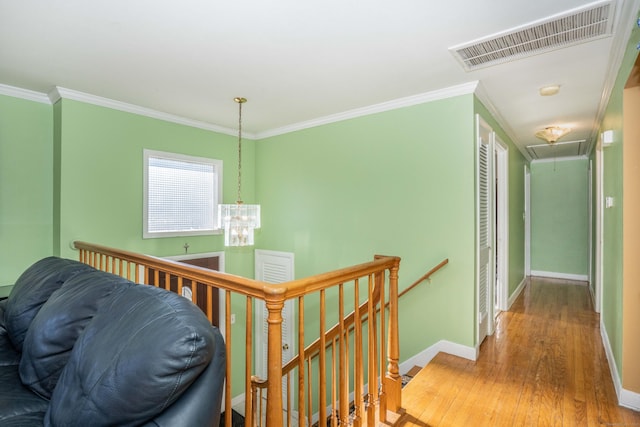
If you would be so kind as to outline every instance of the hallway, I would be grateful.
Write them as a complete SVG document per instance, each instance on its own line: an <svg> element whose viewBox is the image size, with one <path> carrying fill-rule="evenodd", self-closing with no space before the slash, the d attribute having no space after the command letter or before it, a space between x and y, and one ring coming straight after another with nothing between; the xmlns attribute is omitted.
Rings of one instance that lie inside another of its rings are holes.
<svg viewBox="0 0 640 427"><path fill-rule="evenodd" d="M477 362L440 353L410 381L403 391L403 405L408 413L404 426L640 426L640 413L617 406L617 400L600 334L599 315L594 311L586 283L552 279L532 278L509 311L498 316L495 334L483 342Z"/></svg>

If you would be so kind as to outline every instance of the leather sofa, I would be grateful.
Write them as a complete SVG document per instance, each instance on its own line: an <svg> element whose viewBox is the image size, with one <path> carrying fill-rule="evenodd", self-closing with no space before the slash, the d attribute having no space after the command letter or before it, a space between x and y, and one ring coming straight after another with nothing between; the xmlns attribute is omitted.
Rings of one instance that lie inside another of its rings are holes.
<svg viewBox="0 0 640 427"><path fill-rule="evenodd" d="M118 276L103 272L76 261L49 256L37 262L26 270L16 282L9 297L0 302L0 426L142 426L193 427L218 425L225 372L225 346L221 335L196 305L176 294L153 286L137 285Z"/></svg>

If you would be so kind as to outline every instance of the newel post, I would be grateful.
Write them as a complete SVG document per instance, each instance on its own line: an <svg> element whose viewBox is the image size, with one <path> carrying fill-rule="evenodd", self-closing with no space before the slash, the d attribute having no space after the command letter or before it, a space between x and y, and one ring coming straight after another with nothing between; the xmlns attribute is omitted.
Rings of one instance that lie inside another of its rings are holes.
<svg viewBox="0 0 640 427"><path fill-rule="evenodd" d="M282 381L282 312L284 305L284 299L282 290L274 289L275 293L266 294L265 302L268 313L268 343L267 362L268 366L267 373L268 378L267 397L267 404L266 425L269 427L278 427L283 425Z"/></svg>
<svg viewBox="0 0 640 427"><path fill-rule="evenodd" d="M390 270L389 281L389 304L388 363L386 376L387 404L387 409L393 412L398 413L401 409L401 403L402 381L399 372L399 334L398 311L398 284L399 258Z"/></svg>

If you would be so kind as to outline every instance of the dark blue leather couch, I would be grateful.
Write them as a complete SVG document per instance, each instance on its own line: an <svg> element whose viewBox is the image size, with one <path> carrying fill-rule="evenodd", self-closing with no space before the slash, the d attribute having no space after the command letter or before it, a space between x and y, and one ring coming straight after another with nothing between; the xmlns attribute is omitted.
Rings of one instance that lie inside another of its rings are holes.
<svg viewBox="0 0 640 427"><path fill-rule="evenodd" d="M50 257L36 262L19 277L8 299L0 301L0 426L142 426L193 427L218 425L225 370L225 347L221 334L195 305L178 295L152 286L136 285L124 279L72 260Z"/></svg>

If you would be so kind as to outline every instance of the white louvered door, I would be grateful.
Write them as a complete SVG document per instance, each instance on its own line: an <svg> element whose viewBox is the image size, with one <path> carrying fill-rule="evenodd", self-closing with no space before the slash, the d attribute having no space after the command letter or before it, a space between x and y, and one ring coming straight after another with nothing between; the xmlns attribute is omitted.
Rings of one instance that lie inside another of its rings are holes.
<svg viewBox="0 0 640 427"><path fill-rule="evenodd" d="M494 228L494 192L493 163L494 155L493 144L494 134L491 128L477 114L476 119L477 149L477 189L476 193L477 205L477 268L477 319L478 323L477 343L478 347L490 331L490 324L492 317L494 270L495 265L493 252Z"/></svg>
<svg viewBox="0 0 640 427"><path fill-rule="evenodd" d="M260 250L255 250L255 279L273 284L294 280L294 253ZM254 335L256 339L255 359L254 361L257 375L264 379L267 378L268 331L267 326L268 311L263 301L256 300L255 309L255 328ZM294 300L287 300L282 313L283 318L282 327L282 343L283 347L282 358L282 363L288 362L293 355L295 326L293 322L294 310ZM286 400L287 386L286 382L283 378L283 409L287 411L287 404Z"/></svg>

